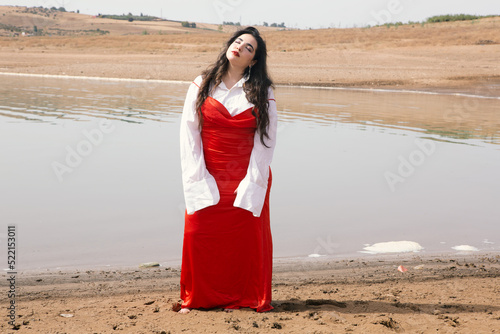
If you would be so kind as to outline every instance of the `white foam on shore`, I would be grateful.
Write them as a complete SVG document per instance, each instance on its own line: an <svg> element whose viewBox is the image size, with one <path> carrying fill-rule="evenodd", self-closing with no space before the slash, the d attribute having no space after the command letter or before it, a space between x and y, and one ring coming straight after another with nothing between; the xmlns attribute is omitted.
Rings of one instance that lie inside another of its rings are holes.
<svg viewBox="0 0 500 334"><path fill-rule="evenodd" d="M416 242L410 241L392 241L388 242L376 243L372 245L364 247L364 251L359 252L371 254L394 253L417 252L421 251L424 248Z"/></svg>
<svg viewBox="0 0 500 334"><path fill-rule="evenodd" d="M475 247L468 245L457 245L459 246L450 247L453 249L457 251L479 251L479 249Z"/></svg>
<svg viewBox="0 0 500 334"><path fill-rule="evenodd" d="M309 257L315 258L324 256L326 255L322 255L314 253L315 254L309 254L308 257Z"/></svg>

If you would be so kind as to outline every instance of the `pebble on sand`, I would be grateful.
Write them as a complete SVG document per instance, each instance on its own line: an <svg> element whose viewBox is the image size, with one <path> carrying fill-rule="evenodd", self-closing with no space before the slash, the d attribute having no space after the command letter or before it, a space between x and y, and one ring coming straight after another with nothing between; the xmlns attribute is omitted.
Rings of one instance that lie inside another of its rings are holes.
<svg viewBox="0 0 500 334"><path fill-rule="evenodd" d="M158 267L161 265L157 262L148 262L146 263L142 263L139 267L141 268L145 268Z"/></svg>

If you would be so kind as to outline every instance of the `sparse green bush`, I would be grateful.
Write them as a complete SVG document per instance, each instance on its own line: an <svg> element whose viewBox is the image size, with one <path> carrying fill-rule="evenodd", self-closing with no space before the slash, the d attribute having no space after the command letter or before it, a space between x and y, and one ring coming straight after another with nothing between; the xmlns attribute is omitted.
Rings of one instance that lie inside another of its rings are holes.
<svg viewBox="0 0 500 334"><path fill-rule="evenodd" d="M135 20L136 21L150 21L157 20L160 18L153 16L149 16L145 15L141 16L135 16L130 13L126 15L125 14L121 15L112 15L102 14L100 13L96 16L100 18L105 18L119 20L127 20L131 22Z"/></svg>
<svg viewBox="0 0 500 334"><path fill-rule="evenodd" d="M12 32L21 32L22 30L22 29L16 26L0 23L0 29L4 29L4 30Z"/></svg>
<svg viewBox="0 0 500 334"><path fill-rule="evenodd" d="M187 21L182 21L181 23L182 27L191 28L196 28L196 23L190 23Z"/></svg>
<svg viewBox="0 0 500 334"><path fill-rule="evenodd" d="M499 15L492 15L480 16L476 15L460 14L457 14L453 15L446 15L434 16L427 19L426 22L429 23L444 22L463 21L472 20L473 22L478 19L483 18L497 17Z"/></svg>
<svg viewBox="0 0 500 334"><path fill-rule="evenodd" d="M391 23L387 23L379 25L373 26L376 27L385 26L389 28L394 25L396 28L401 25L415 25L420 24L423 28L426 23L432 23L447 22L460 21L471 20L473 25L479 19L483 18L498 17L499 15L478 16L476 15L457 14L455 15L446 15L434 16L429 18L424 21L420 22L410 21L406 23L401 22Z"/></svg>

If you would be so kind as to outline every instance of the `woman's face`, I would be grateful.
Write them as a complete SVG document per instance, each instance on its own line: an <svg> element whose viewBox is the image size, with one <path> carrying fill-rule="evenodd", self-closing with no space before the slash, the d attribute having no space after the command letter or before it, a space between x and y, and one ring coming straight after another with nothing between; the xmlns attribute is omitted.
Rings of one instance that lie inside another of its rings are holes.
<svg viewBox="0 0 500 334"><path fill-rule="evenodd" d="M244 69L249 66L253 66L253 64L257 61L253 61L254 56L257 49L257 41L252 35L248 34L243 34L236 38L236 39L229 47L226 53L226 56L231 64L236 67L240 67Z"/></svg>

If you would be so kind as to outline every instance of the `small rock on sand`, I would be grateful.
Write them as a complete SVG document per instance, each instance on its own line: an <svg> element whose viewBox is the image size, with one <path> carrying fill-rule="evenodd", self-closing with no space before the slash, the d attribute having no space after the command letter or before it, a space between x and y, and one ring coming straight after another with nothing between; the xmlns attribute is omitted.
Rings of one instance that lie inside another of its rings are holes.
<svg viewBox="0 0 500 334"><path fill-rule="evenodd" d="M145 268L158 267L161 265L157 262L148 262L146 263L142 263L139 267L141 268Z"/></svg>

